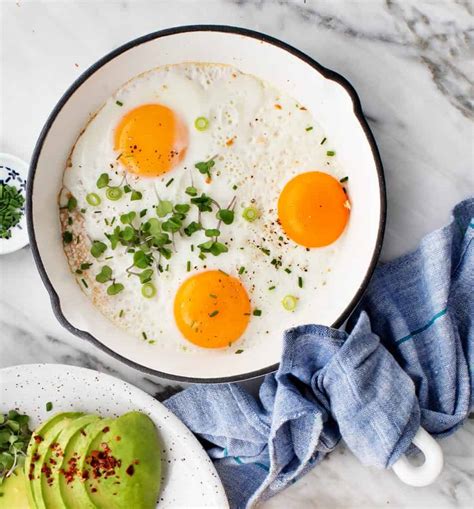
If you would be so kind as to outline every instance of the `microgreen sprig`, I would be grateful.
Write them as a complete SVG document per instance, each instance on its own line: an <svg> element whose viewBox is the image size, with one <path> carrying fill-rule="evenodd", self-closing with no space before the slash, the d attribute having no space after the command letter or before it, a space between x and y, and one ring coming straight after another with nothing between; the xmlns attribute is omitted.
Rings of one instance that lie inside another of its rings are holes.
<svg viewBox="0 0 474 509"><path fill-rule="evenodd" d="M23 466L26 455L27 446L31 437L31 432L28 426L29 418L27 415L23 415L14 410L10 410L7 414L0 414L0 485L13 473L15 469Z"/></svg>

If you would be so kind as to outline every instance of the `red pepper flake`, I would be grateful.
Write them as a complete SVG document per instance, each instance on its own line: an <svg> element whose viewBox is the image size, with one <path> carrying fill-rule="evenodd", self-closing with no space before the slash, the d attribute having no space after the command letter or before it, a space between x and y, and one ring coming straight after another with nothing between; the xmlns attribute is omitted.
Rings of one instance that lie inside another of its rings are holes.
<svg viewBox="0 0 474 509"><path fill-rule="evenodd" d="M103 428L102 431L104 433L110 432L108 431L110 430L109 426L107 426Z"/></svg>
<svg viewBox="0 0 474 509"><path fill-rule="evenodd" d="M126 472L129 476L133 476L134 472L134 470L135 470L133 465L129 465L126 470Z"/></svg>
<svg viewBox="0 0 474 509"><path fill-rule="evenodd" d="M40 458L41 457L38 453L34 453L36 454L33 454L32 459L31 457L32 461L33 462L37 462ZM30 465L30 468L34 468L34 466L32 465Z"/></svg>
<svg viewBox="0 0 474 509"><path fill-rule="evenodd" d="M41 443L44 439L40 435L36 435L33 437L35 441L37 444Z"/></svg>
<svg viewBox="0 0 474 509"><path fill-rule="evenodd" d="M121 464L121 460L115 458L111 453L111 449L109 448L107 443L101 443L101 450L97 450L91 451L90 455L86 458L86 462L91 468L91 474L94 479L97 479L101 477L109 478L110 477L116 476L115 468L120 468Z"/></svg>
<svg viewBox="0 0 474 509"><path fill-rule="evenodd" d="M56 460L53 459L53 458L49 458L51 459L49 460L50 464L55 465L57 464Z"/></svg>

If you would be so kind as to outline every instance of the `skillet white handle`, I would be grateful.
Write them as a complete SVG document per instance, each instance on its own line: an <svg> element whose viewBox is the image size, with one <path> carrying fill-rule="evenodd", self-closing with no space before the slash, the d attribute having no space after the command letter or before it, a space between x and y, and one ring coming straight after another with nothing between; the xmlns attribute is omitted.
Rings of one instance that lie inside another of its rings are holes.
<svg viewBox="0 0 474 509"><path fill-rule="evenodd" d="M444 464L442 451L438 443L420 426L413 440L413 444L422 452L425 458L425 462L420 466L415 466L410 463L405 455L404 455L391 466L395 474L405 483L412 486L419 487L426 486L434 482L442 470Z"/></svg>

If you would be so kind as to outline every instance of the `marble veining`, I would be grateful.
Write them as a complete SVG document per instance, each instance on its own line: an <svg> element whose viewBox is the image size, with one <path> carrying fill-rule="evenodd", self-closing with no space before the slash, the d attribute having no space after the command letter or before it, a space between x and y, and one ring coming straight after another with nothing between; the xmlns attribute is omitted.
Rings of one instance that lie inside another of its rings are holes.
<svg viewBox="0 0 474 509"><path fill-rule="evenodd" d="M69 84L102 55L134 37L166 27L189 24L209 23L237 25L258 30L282 39L304 51L324 65L343 74L355 86L380 149L387 179L388 219L382 259L390 259L414 248L424 234L446 223L453 205L474 191L474 151L472 142L474 131L474 4L469 0L280 0L171 0L79 1L1 0L0 5L1 68L0 89L0 151L9 152L28 160L46 117ZM440 443L445 453L446 467L437 483L421 490L402 485L391 472L364 468L343 445L302 480L263 505L267 508L426 507L469 508L474 496L474 420L470 419L460 431ZM37 274L29 247L0 259L0 367L32 362L56 362L88 367L126 379L162 400L177 390L175 385L131 369L63 329L53 315L48 296ZM259 384L247 381L246 386L254 392Z"/></svg>

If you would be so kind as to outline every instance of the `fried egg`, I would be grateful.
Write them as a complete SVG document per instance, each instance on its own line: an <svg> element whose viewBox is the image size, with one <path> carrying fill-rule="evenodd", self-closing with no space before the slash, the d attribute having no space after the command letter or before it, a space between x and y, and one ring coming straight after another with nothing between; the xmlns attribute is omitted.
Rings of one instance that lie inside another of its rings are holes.
<svg viewBox="0 0 474 509"><path fill-rule="evenodd" d="M78 283L100 311L115 324L155 348L195 351L206 348L228 348L232 353L297 324L312 322L316 312L311 297L330 277L331 263L350 217L350 202L344 172L337 162L337 151L314 116L298 101L256 77L225 65L188 63L156 68L134 78L115 92L89 122L73 147L65 172L59 202L65 252Z"/></svg>

